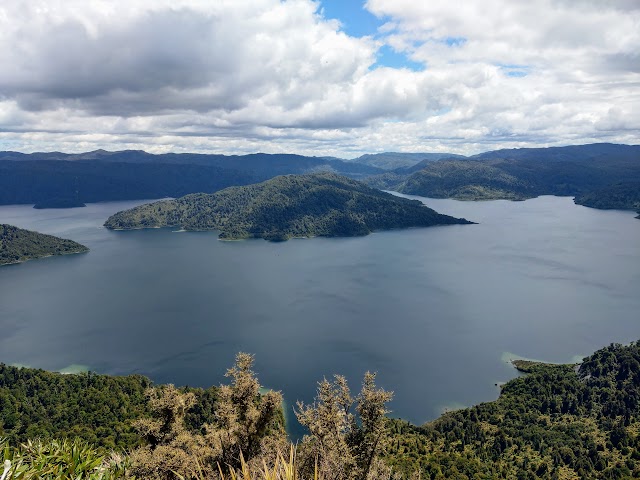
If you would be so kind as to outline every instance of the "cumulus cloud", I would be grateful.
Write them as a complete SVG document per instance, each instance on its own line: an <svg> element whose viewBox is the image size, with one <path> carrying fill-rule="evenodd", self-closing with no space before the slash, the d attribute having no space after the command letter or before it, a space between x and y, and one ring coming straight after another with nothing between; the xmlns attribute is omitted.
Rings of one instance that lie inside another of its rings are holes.
<svg viewBox="0 0 640 480"><path fill-rule="evenodd" d="M368 0L364 6L385 23L375 35L357 38L342 32L339 22L322 17L321 3L308 0L137 0L114 2L110 0L4 0L0 6L0 140L5 148L26 151L140 148L152 151L207 151L229 153L260 151L348 156L382 150L475 152L494 148L608 141L637 143L640 120L640 9L636 1L540 0L513 2L503 0L465 1L462 6L446 0ZM386 45L425 67L420 71L376 65L377 52Z"/></svg>

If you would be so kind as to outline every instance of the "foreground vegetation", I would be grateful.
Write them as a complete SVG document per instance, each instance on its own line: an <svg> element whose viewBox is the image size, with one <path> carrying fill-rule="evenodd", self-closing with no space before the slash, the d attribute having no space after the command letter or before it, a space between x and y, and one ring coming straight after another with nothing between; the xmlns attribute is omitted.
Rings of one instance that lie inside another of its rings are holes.
<svg viewBox="0 0 640 480"><path fill-rule="evenodd" d="M88 248L76 242L32 231L21 229L14 226L4 224L0 224L0 266L53 255L61 255L88 252Z"/></svg>
<svg viewBox="0 0 640 480"><path fill-rule="evenodd" d="M122 229L157 227L178 227L189 230L221 230L220 239L263 238L269 240L286 240L293 237L328 236L352 236L365 235L377 230L452 224L466 224L472 222L439 214L418 201L401 198L376 190L356 181L330 173L283 176L258 184L241 187L232 187L213 194L193 194L174 200L168 200L140 206L111 216L104 225L109 228Z"/></svg>
<svg viewBox="0 0 640 480"><path fill-rule="evenodd" d="M226 373L232 382L212 391L213 402L202 408L206 401L201 392L167 386L150 387L144 377L125 377L125 381L101 379L105 397L118 396L116 385L138 399L129 423L137 435L128 437L127 454L111 452L109 448L93 446L82 440L52 440L47 434L32 442L19 435L2 447L7 478L54 478L251 479L361 479L422 478L493 479L638 478L640 474L640 341L627 346L611 345L586 358L580 365L553 365L519 361L516 366L527 375L506 383L497 401L446 414L422 427L385 417L391 394L375 387L375 375L366 373L361 392L354 398L343 376L320 382L316 399L311 405L297 404L296 417L310 432L296 447L289 443L284 433L279 393L258 394L259 383L252 370L253 356L239 353L234 366ZM27 373L27 392L36 387L51 393L49 402L59 409L66 408L63 399L90 375L62 375L4 366L5 371ZM112 410L115 416L124 414L123 396L120 405L86 402L74 416L81 422L97 425L101 420L97 412ZM27 425L43 421L38 413L46 395L37 396L30 401L32 408L21 413L20 421ZM73 425L55 418L51 436L76 436ZM2 393L24 382L18 377L0 387ZM0 420L6 426L6 408L2 409ZM1 405L12 403L5 395Z"/></svg>

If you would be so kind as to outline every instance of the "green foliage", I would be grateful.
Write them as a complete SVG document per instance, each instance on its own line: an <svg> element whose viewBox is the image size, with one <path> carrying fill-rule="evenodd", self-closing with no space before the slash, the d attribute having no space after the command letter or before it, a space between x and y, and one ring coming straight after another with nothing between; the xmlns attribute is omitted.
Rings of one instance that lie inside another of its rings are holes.
<svg viewBox="0 0 640 480"><path fill-rule="evenodd" d="M227 375L233 382L216 390L178 389L170 385L153 388L145 377L112 377L89 374L64 375L0 365L0 411L6 435L13 435L12 448L3 439L0 449L13 478L109 479L113 478L176 479L234 478L243 479L358 479L421 478L494 479L639 478L640 472L640 341L624 346L615 343L598 351L578 365L553 365L523 361L514 362L526 375L504 384L499 400L446 414L422 427L385 417L391 394L375 387L375 375L366 373L361 393L354 399L343 376L320 382L314 404L298 404L297 417L310 433L296 448L285 441L279 394L258 395L259 384L252 369L253 356L240 353ZM101 448L90 447L81 439L57 441L47 438L83 436L89 429L101 432L116 431L133 421L140 436L133 443L139 445L128 457L108 456L104 447L124 446L108 436L98 438ZM290 449L289 461L282 456Z"/></svg>
<svg viewBox="0 0 640 480"><path fill-rule="evenodd" d="M11 448L5 439L0 439L0 460L4 463L0 473L0 479L5 480L112 480L125 478L128 467L128 458L116 455L106 456L98 451L93 447L78 439L73 440L29 441L16 448Z"/></svg>
<svg viewBox="0 0 640 480"><path fill-rule="evenodd" d="M499 166L489 164L485 162L470 160L447 160L429 164L423 169L413 174L407 178L401 191L405 193L440 198L454 198L462 200L482 200L500 198L514 200L521 200L536 196L536 190L533 184L510 173Z"/></svg>
<svg viewBox="0 0 640 480"><path fill-rule="evenodd" d="M637 453L640 448L640 342L628 346L612 345L586 358L579 368L572 365L548 365L531 362L519 363L517 367L526 370L529 374L506 383L497 401L446 414L433 422L419 428L398 420L390 421L393 434L390 440L391 450L388 461L398 469L409 472L419 468L433 478L475 478L479 475L483 478L623 478L640 475L640 466Z"/></svg>
<svg viewBox="0 0 640 480"><path fill-rule="evenodd" d="M31 439L78 438L104 449L128 449L140 444L141 440L131 425L133 420L149 415L150 411L145 392L151 385L150 380L140 375L122 376L98 375L92 372L77 374L63 374L34 369L14 367L0 364L0 436L4 436L14 445ZM181 389L194 395L198 404L186 417L188 429L195 431L205 423L213 420L212 410L216 399L216 388L204 389Z"/></svg>
<svg viewBox="0 0 640 480"><path fill-rule="evenodd" d="M0 265L15 263L31 259L54 255L60 255L87 252L88 248L73 241L18 228L10 225L0 224Z"/></svg>
<svg viewBox="0 0 640 480"><path fill-rule="evenodd" d="M282 176L259 184L242 187L232 187L211 195L195 194L172 200L143 205L127 211L117 213L108 219L104 226L121 229L170 226L193 230L221 230L220 238L227 239L250 238L263 238L269 240L286 240L292 237L327 236L350 236L365 235L373 231L396 228L421 227L442 224L463 224L469 222L440 214L426 207L420 202L397 197L368 187L359 182L332 174L319 174Z"/></svg>

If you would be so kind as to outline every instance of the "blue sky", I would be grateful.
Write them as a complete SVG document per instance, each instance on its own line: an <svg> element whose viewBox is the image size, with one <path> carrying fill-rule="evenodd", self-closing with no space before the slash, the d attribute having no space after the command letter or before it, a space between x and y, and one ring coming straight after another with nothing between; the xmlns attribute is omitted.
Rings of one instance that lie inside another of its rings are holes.
<svg viewBox="0 0 640 480"><path fill-rule="evenodd" d="M370 35L376 36L378 28L385 22L364 8L364 2L356 0L323 0L321 3L321 10L323 11L325 18L332 19L338 19L342 24L342 28L348 35L359 37Z"/></svg>
<svg viewBox="0 0 640 480"><path fill-rule="evenodd" d="M383 39L378 30L385 22L386 18L379 18L369 12L365 7L365 3L357 0L323 0L321 3L321 9L326 19L336 19L340 21L344 32L351 36L358 37L371 36L377 39ZM377 63L372 67L383 66L394 68L405 68L413 70L422 70L425 65L413 61L407 57L404 53L395 51L391 46L385 44L380 47L377 56Z"/></svg>

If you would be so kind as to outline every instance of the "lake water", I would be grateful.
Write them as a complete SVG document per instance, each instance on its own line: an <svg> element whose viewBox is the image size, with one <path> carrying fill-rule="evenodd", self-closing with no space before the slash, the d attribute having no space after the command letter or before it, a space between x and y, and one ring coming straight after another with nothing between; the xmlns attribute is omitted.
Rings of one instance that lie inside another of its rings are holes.
<svg viewBox="0 0 640 480"><path fill-rule="evenodd" d="M378 371L378 384L396 392L391 415L420 423L435 417L445 409L496 399L498 383L514 377L517 372L504 360L512 355L565 363L613 342L628 342L640 338L640 222L633 212L595 210L574 205L570 198L542 197L522 202L495 201L478 203L423 199L435 210L476 221L479 225L438 227L376 233L366 237L337 239L317 238L274 243L261 240L218 242L216 233L176 233L169 229L114 232L100 227L109 214L144 202L112 202L68 210L36 210L26 206L0 206L0 222L76 240L92 249L86 254L48 258L0 268L0 362L58 370L74 365L109 374L143 373L158 382L204 386L220 384L237 351L256 353L256 369L263 384L283 391L290 406L298 399L312 401L317 381L334 373L345 374L356 392L365 370Z"/></svg>

